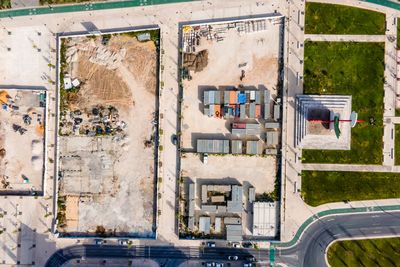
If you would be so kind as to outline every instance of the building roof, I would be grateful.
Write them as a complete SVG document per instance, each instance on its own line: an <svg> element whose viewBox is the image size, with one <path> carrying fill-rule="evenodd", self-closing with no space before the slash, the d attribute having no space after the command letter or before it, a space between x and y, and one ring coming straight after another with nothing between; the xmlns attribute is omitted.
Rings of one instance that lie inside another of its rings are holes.
<svg viewBox="0 0 400 267"><path fill-rule="evenodd" d="M277 202L253 202L253 236L275 237L277 234L277 223L278 225L277 219L278 207Z"/></svg>
<svg viewBox="0 0 400 267"><path fill-rule="evenodd" d="M266 141L267 145L271 145L274 146L278 145L279 141L279 133L276 131L270 131L266 132Z"/></svg>
<svg viewBox="0 0 400 267"><path fill-rule="evenodd" d="M242 241L243 238L242 237L243 232L242 231L242 226L241 224L237 225L238 224L234 225L226 225L226 239L229 241Z"/></svg>
<svg viewBox="0 0 400 267"><path fill-rule="evenodd" d="M263 153L262 152L262 142L260 141L247 141L246 144L246 154L254 155Z"/></svg>
<svg viewBox="0 0 400 267"><path fill-rule="evenodd" d="M232 154L241 154L243 153L242 144L242 140L232 140L231 143L231 150Z"/></svg>
<svg viewBox="0 0 400 267"><path fill-rule="evenodd" d="M215 220L215 224L214 229L216 233L220 233L221 231L221 217L216 217Z"/></svg>
<svg viewBox="0 0 400 267"><path fill-rule="evenodd" d="M242 212L243 208L242 204L243 192L243 188L242 186L234 185L232 187L231 196L231 200L229 201L227 201L227 210L228 212L237 213Z"/></svg>
<svg viewBox="0 0 400 267"><path fill-rule="evenodd" d="M198 139L197 142L197 152L200 153L228 154L229 152L229 140L212 140Z"/></svg>
<svg viewBox="0 0 400 267"><path fill-rule="evenodd" d="M210 232L211 221L210 217L200 217L199 220L199 232L203 232L205 234L209 234Z"/></svg>

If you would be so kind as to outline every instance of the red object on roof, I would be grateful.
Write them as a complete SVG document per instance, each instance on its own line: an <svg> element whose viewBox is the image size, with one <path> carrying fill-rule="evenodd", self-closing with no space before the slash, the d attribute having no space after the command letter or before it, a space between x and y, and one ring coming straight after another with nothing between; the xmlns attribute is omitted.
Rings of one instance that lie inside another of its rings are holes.
<svg viewBox="0 0 400 267"><path fill-rule="evenodd" d="M232 123L232 129L246 129L246 123Z"/></svg>

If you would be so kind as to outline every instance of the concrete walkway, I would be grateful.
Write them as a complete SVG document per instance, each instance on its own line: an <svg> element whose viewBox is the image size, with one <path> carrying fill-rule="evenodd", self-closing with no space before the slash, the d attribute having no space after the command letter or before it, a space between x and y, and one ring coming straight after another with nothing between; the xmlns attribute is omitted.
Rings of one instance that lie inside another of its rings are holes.
<svg viewBox="0 0 400 267"><path fill-rule="evenodd" d="M384 91L384 116L383 121L384 125L383 146L383 165L388 166L393 166L394 164L394 125L391 119L395 114L396 88L397 79L395 78L397 73L397 64L396 60L397 46L396 38L397 34L397 14L391 13L386 13L386 26L385 51L385 70L384 74L385 78Z"/></svg>
<svg viewBox="0 0 400 267"><path fill-rule="evenodd" d="M323 34L305 34L305 37L304 35L305 40L314 41L320 41L339 42L385 42L386 35L345 35Z"/></svg>
<svg viewBox="0 0 400 267"><path fill-rule="evenodd" d="M373 165L369 165L347 164L321 164L315 163L317 164L303 164L303 170L325 171L339 171L360 172L391 172L400 173L400 166L395 166ZM400 175L399 178L400 180Z"/></svg>

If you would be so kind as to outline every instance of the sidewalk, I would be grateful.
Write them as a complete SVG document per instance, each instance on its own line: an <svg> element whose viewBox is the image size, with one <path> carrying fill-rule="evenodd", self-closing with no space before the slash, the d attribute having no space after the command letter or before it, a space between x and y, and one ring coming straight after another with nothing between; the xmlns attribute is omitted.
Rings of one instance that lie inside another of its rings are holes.
<svg viewBox="0 0 400 267"><path fill-rule="evenodd" d="M305 34L304 38L306 39L304 40L315 41L320 41L339 42L385 42L386 36L384 35L345 35L323 34Z"/></svg>
<svg viewBox="0 0 400 267"><path fill-rule="evenodd" d="M302 164L303 168L303 170L322 171L337 171L360 172L391 172L400 173L400 166L396 166L374 165L370 165L348 164L326 164L310 163L308 164Z"/></svg>

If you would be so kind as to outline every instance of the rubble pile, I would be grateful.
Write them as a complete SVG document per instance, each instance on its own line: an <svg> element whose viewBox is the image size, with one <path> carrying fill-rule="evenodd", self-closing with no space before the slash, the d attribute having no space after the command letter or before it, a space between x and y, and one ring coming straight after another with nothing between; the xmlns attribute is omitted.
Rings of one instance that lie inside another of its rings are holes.
<svg viewBox="0 0 400 267"><path fill-rule="evenodd" d="M66 112L63 113L60 122L60 135L69 135L73 134L78 135L85 135L90 137L97 136L121 136L121 137L125 135L124 130L127 126L125 122L119 119L119 113L117 109L113 106L103 107L105 106L97 105L91 108L91 110L82 112L81 110L78 110Z"/></svg>

